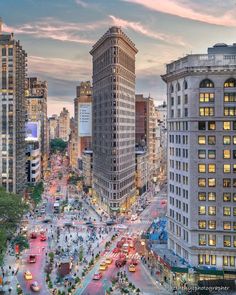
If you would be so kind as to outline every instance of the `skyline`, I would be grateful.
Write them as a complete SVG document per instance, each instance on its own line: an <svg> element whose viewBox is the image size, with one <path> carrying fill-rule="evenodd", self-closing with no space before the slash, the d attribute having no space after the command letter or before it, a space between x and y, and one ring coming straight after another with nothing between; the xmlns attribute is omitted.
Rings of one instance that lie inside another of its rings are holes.
<svg viewBox="0 0 236 295"><path fill-rule="evenodd" d="M161 103L166 97L165 85L159 76L165 72L165 64L191 53L206 53L207 48L219 42L231 44L235 41L233 36L236 32L236 23L235 19L236 13L232 9L236 6L233 0L223 4L216 0L204 2L187 1L179 0L162 2L146 0L144 5L141 0L122 0L108 1L104 0L94 1L83 1L79 0L59 1L51 0L50 2L43 0L38 3L32 0L23 0L17 3L13 0L6 3L0 3L1 16L4 23L3 32L13 32L16 38L20 40L28 55L28 76L37 76L42 80L47 80L49 89L48 104L48 114L59 113L63 106L67 107L73 116L73 103L77 86L82 81L92 80L92 62L89 52L97 39L112 25L119 25L134 42L139 51L136 61L137 82L136 87L136 93L142 93L146 96L150 95ZM14 12L10 7L15 6ZM201 36L200 40L195 36ZM23 13L27 9L28 13Z"/></svg>

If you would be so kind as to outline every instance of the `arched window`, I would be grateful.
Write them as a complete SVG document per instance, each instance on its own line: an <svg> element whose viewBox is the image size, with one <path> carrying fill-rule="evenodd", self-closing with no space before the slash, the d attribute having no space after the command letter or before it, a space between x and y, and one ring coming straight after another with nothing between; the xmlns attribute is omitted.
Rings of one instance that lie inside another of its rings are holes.
<svg viewBox="0 0 236 295"><path fill-rule="evenodd" d="M170 93L173 93L174 92L174 88L172 84L170 86Z"/></svg>
<svg viewBox="0 0 236 295"><path fill-rule="evenodd" d="M184 80L183 84L183 88L186 89L188 88L188 84L186 80Z"/></svg>
<svg viewBox="0 0 236 295"><path fill-rule="evenodd" d="M200 88L214 88L214 83L209 79L205 79L203 80L202 80L200 84Z"/></svg>
<svg viewBox="0 0 236 295"><path fill-rule="evenodd" d="M236 87L236 80L233 78L229 78L231 79L226 80L224 84L224 88L227 88Z"/></svg>
<svg viewBox="0 0 236 295"><path fill-rule="evenodd" d="M177 91L180 91L181 89L179 82L178 82L176 86L177 87Z"/></svg>

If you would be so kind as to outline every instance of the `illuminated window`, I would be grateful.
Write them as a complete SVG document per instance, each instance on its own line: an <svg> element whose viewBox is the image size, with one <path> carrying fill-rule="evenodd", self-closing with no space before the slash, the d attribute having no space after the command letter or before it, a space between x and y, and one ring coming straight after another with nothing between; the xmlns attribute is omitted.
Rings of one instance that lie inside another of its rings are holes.
<svg viewBox="0 0 236 295"><path fill-rule="evenodd" d="M224 116L236 116L236 107L224 107Z"/></svg>
<svg viewBox="0 0 236 295"><path fill-rule="evenodd" d="M211 220L209 221L208 222L208 228L211 229L216 229L216 221L212 220Z"/></svg>
<svg viewBox="0 0 236 295"><path fill-rule="evenodd" d="M233 236L233 246L236 247L236 236Z"/></svg>
<svg viewBox="0 0 236 295"><path fill-rule="evenodd" d="M223 222L223 226L224 230L231 230L231 222L225 221L227 222Z"/></svg>
<svg viewBox="0 0 236 295"><path fill-rule="evenodd" d="M216 140L215 136L208 136L208 144L211 145L215 145L216 144Z"/></svg>
<svg viewBox="0 0 236 295"><path fill-rule="evenodd" d="M229 136L223 136L223 144L226 145L230 145L231 143L231 137Z"/></svg>
<svg viewBox="0 0 236 295"><path fill-rule="evenodd" d="M223 266L228 266L229 263L228 262L229 258L228 260L228 256L223 256Z"/></svg>
<svg viewBox="0 0 236 295"><path fill-rule="evenodd" d="M202 88L214 88L214 83L209 79L205 79L203 80L202 80L199 87Z"/></svg>
<svg viewBox="0 0 236 295"><path fill-rule="evenodd" d="M206 157L206 150L198 150L198 158L201 159L205 159Z"/></svg>
<svg viewBox="0 0 236 295"><path fill-rule="evenodd" d="M216 207L214 206L209 206L208 209L208 215L216 215Z"/></svg>
<svg viewBox="0 0 236 295"><path fill-rule="evenodd" d="M204 258L203 254L199 254L198 257L198 263L199 265L204 264L204 261L203 256Z"/></svg>
<svg viewBox="0 0 236 295"><path fill-rule="evenodd" d="M226 121L224 122L223 123L223 130L230 130L231 128L231 122L230 121Z"/></svg>
<svg viewBox="0 0 236 295"><path fill-rule="evenodd" d="M212 107L200 107L199 110L199 116L214 116L214 108Z"/></svg>
<svg viewBox="0 0 236 295"><path fill-rule="evenodd" d="M216 185L216 179L214 178L209 178L208 181L208 186L211 187L215 187Z"/></svg>
<svg viewBox="0 0 236 295"><path fill-rule="evenodd" d="M226 80L224 84L224 88L231 88L236 87L236 80L233 78L229 78L231 79Z"/></svg>
<svg viewBox="0 0 236 295"><path fill-rule="evenodd" d="M231 171L231 165L229 164L224 164L223 167L223 172L226 173L230 173Z"/></svg>
<svg viewBox="0 0 236 295"><path fill-rule="evenodd" d="M208 150L208 159L215 159L216 158L216 154L215 150Z"/></svg>
<svg viewBox="0 0 236 295"><path fill-rule="evenodd" d="M226 202L230 202L231 200L231 193L223 193L223 201Z"/></svg>
<svg viewBox="0 0 236 295"><path fill-rule="evenodd" d="M233 173L236 173L236 164L231 165L233 166Z"/></svg>
<svg viewBox="0 0 236 295"><path fill-rule="evenodd" d="M224 247L231 247L231 236L226 235L223 237L224 241Z"/></svg>
<svg viewBox="0 0 236 295"><path fill-rule="evenodd" d="M206 193L204 192L200 192L199 191L198 196L199 201L206 201Z"/></svg>
<svg viewBox="0 0 236 295"><path fill-rule="evenodd" d="M206 245L206 235L204 234L199 234L199 245L204 246Z"/></svg>
<svg viewBox="0 0 236 295"><path fill-rule="evenodd" d="M198 186L201 187L205 187L206 185L206 179L204 178L199 178L198 181Z"/></svg>
<svg viewBox="0 0 236 295"><path fill-rule="evenodd" d="M236 102L236 93L234 92L230 93L224 93L224 102Z"/></svg>
<svg viewBox="0 0 236 295"><path fill-rule="evenodd" d="M233 207L233 216L236 216L236 207Z"/></svg>
<svg viewBox="0 0 236 295"><path fill-rule="evenodd" d="M216 255L210 255L211 259L211 265L216 265Z"/></svg>
<svg viewBox="0 0 236 295"><path fill-rule="evenodd" d="M233 230L236 231L236 222L233 222Z"/></svg>
<svg viewBox="0 0 236 295"><path fill-rule="evenodd" d="M204 93L200 93L199 98L199 102L214 102L214 93L206 93L202 92Z"/></svg>
<svg viewBox="0 0 236 295"><path fill-rule="evenodd" d="M211 246L216 246L216 235L210 234L208 236L208 245Z"/></svg>
<svg viewBox="0 0 236 295"><path fill-rule="evenodd" d="M236 202L236 193L234 193L233 196L233 201Z"/></svg>
<svg viewBox="0 0 236 295"><path fill-rule="evenodd" d="M209 192L208 195L208 200L211 201L216 201L216 193L214 192Z"/></svg>
<svg viewBox="0 0 236 295"><path fill-rule="evenodd" d="M205 215L206 213L206 207L204 206L199 206L199 210L197 211L199 211L199 215Z"/></svg>
<svg viewBox="0 0 236 295"><path fill-rule="evenodd" d="M235 256L229 256L230 264L231 267L234 267L235 265Z"/></svg>
<svg viewBox="0 0 236 295"><path fill-rule="evenodd" d="M202 220L200 220L199 219L198 224L199 229L206 229L206 221Z"/></svg>
<svg viewBox="0 0 236 295"><path fill-rule="evenodd" d="M209 164L208 167L208 172L211 173L215 173L216 169L215 168L215 164Z"/></svg>
<svg viewBox="0 0 236 295"><path fill-rule="evenodd" d="M205 173L206 171L206 165L204 164L199 164L198 167L198 172L201 173Z"/></svg>
<svg viewBox="0 0 236 295"><path fill-rule="evenodd" d="M231 208L229 207L223 207L223 212L224 216L230 216L231 214Z"/></svg>
<svg viewBox="0 0 236 295"><path fill-rule="evenodd" d="M236 145L236 136L233 136L233 144Z"/></svg>
<svg viewBox="0 0 236 295"><path fill-rule="evenodd" d="M209 121L208 124L208 130L215 130L216 129L216 125L215 121Z"/></svg>
<svg viewBox="0 0 236 295"><path fill-rule="evenodd" d="M223 181L223 187L231 187L231 179L227 178L224 178Z"/></svg>
<svg viewBox="0 0 236 295"><path fill-rule="evenodd" d="M204 136L198 136L198 143L202 145L206 144L206 137Z"/></svg>

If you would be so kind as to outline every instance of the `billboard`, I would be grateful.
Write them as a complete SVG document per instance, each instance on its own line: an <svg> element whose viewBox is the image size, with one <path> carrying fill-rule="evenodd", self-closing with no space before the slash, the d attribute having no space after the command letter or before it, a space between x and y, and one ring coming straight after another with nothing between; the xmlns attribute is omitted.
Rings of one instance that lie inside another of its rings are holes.
<svg viewBox="0 0 236 295"><path fill-rule="evenodd" d="M92 136L92 103L79 103L78 110L78 115L79 119L78 126L78 132L80 137Z"/></svg>
<svg viewBox="0 0 236 295"><path fill-rule="evenodd" d="M31 141L35 141L39 140L40 136L40 122L27 122L26 125L26 140Z"/></svg>

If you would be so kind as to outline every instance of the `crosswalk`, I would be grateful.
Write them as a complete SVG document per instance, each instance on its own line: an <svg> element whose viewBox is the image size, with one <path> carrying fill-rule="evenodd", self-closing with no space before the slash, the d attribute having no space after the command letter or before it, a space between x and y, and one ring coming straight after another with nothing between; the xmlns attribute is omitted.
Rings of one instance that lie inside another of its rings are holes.
<svg viewBox="0 0 236 295"><path fill-rule="evenodd" d="M129 254L125 257L129 260L133 259L140 260L141 257L140 257L139 253L131 253ZM107 257L112 258L114 259L119 258L120 253L112 253L112 252L108 254Z"/></svg>

